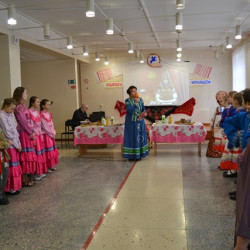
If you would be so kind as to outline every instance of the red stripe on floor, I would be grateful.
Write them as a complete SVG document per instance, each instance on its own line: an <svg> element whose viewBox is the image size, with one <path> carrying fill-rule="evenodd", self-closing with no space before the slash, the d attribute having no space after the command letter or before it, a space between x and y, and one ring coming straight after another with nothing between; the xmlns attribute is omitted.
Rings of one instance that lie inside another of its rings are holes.
<svg viewBox="0 0 250 250"><path fill-rule="evenodd" d="M134 162L129 171L125 177L123 181L117 190L111 201L108 205L103 214L100 218L90 235L87 240L84 244L81 250L86 250L93 238L97 231L101 225L106 216L116 199L118 195L123 187L129 176L133 170L136 164L136 162Z"/></svg>

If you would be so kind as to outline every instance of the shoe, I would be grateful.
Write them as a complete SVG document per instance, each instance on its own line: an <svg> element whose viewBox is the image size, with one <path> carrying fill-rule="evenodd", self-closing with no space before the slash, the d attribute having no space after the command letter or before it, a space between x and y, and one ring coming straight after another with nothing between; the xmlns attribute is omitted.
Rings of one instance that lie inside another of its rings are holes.
<svg viewBox="0 0 250 250"><path fill-rule="evenodd" d="M236 191L232 191L234 192L229 192L230 197L232 195L236 195Z"/></svg>
<svg viewBox="0 0 250 250"><path fill-rule="evenodd" d="M37 175L39 174L35 175L34 179L35 181L39 181L43 178L42 175Z"/></svg>
<svg viewBox="0 0 250 250"><path fill-rule="evenodd" d="M9 204L9 200L7 198L3 198L1 199L0 200L0 205L8 205Z"/></svg>
<svg viewBox="0 0 250 250"><path fill-rule="evenodd" d="M52 173L53 172L50 168L49 170L48 168L47 173Z"/></svg>
<svg viewBox="0 0 250 250"><path fill-rule="evenodd" d="M41 177L44 178L46 177L46 174L42 174Z"/></svg>
<svg viewBox="0 0 250 250"><path fill-rule="evenodd" d="M14 192L5 192L6 195L18 195L22 192L19 190L18 190Z"/></svg>
<svg viewBox="0 0 250 250"><path fill-rule="evenodd" d="M230 199L232 200L236 200L236 195L230 195Z"/></svg>
<svg viewBox="0 0 250 250"><path fill-rule="evenodd" d="M223 173L223 177L228 178L237 178L237 172L233 172L230 170L228 171L227 171Z"/></svg>
<svg viewBox="0 0 250 250"><path fill-rule="evenodd" d="M135 159L129 159L129 161L135 161Z"/></svg>

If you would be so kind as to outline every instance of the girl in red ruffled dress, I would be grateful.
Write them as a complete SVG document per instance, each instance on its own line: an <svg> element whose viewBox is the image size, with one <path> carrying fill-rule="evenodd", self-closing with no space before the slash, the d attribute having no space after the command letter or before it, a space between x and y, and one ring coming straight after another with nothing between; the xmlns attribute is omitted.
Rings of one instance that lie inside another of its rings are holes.
<svg viewBox="0 0 250 250"><path fill-rule="evenodd" d="M44 148L46 160L46 164L48 168L48 172L52 172L56 170L55 165L58 164L58 159L59 153L57 147L56 148L55 137L56 133L52 119L52 115L49 111L50 109L51 103L48 99L43 99L40 104L41 110L41 119L42 133L44 144Z"/></svg>
<svg viewBox="0 0 250 250"><path fill-rule="evenodd" d="M4 99L2 110L0 112L0 126L3 131L5 136L8 140L10 144L8 149L7 150L8 153L10 157L9 164L9 174L7 183L5 187L5 192L15 195L20 193L20 189L22 188L21 175L22 177L22 170L20 165L19 156L19 152L21 152L21 144L19 138L19 134L17 130L17 126L14 115L13 113L16 106L16 102L14 99L10 98L5 98L7 99Z"/></svg>
<svg viewBox="0 0 250 250"><path fill-rule="evenodd" d="M36 137L35 142L35 151L37 159L36 162L36 168L34 180L38 181L45 177L46 176L45 174L47 171L46 161L44 149L44 143L42 133L41 124L40 105L40 101L38 97L34 96L33 95L30 99L29 106L29 111L31 127L33 127L35 132Z"/></svg>
<svg viewBox="0 0 250 250"><path fill-rule="evenodd" d="M30 121L30 116L29 111L24 103L27 99L28 95L26 89L23 87L17 87L13 94L13 98L18 103L14 111L15 116L18 124L17 129L19 136L19 141L20 139L22 149L19 156L20 158L20 163L22 170L23 175L22 176L22 186L30 187L36 184L29 179L27 174L35 174L36 170L36 163L37 157L35 151L34 145L35 141L35 133Z"/></svg>

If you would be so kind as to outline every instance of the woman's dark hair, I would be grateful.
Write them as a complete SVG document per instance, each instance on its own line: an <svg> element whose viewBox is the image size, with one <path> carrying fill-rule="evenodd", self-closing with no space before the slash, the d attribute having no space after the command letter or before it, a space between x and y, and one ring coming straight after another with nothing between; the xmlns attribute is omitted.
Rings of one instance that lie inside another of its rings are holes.
<svg viewBox="0 0 250 250"><path fill-rule="evenodd" d="M21 103L23 92L24 94L25 88L23 87L17 87L14 91L13 95L13 99L15 99L16 103L19 104Z"/></svg>
<svg viewBox="0 0 250 250"><path fill-rule="evenodd" d="M242 103L242 92L238 92L240 93L235 93L233 96L233 100L236 100L241 107Z"/></svg>
<svg viewBox="0 0 250 250"><path fill-rule="evenodd" d="M11 98L6 98L6 100L5 98L2 106L2 109L6 107L7 106L8 107L12 104L16 105L17 104L15 99Z"/></svg>
<svg viewBox="0 0 250 250"><path fill-rule="evenodd" d="M244 99L245 104L250 103L250 88L248 88L244 90L242 95L243 97L243 101Z"/></svg>
<svg viewBox="0 0 250 250"><path fill-rule="evenodd" d="M40 110L42 111L43 110L43 106L46 105L47 101L48 102L50 101L47 99L43 99L40 103Z"/></svg>
<svg viewBox="0 0 250 250"><path fill-rule="evenodd" d="M37 98L38 99L39 98L35 96L31 96L29 102L29 107L30 109L35 102Z"/></svg>
<svg viewBox="0 0 250 250"><path fill-rule="evenodd" d="M137 87L133 86L130 86L127 90L127 94L130 95L132 90L132 89L136 89L137 91Z"/></svg>

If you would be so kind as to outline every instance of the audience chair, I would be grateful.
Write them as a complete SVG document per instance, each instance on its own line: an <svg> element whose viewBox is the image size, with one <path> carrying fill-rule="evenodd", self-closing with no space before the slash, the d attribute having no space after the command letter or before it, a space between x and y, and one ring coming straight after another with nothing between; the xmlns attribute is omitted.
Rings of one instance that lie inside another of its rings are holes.
<svg viewBox="0 0 250 250"><path fill-rule="evenodd" d="M72 125L72 121L71 119L67 119L69 120L65 121L65 131L61 133L61 148L62 146L63 138L64 136L64 141L66 141L66 144L69 145L70 137L71 135L74 140L74 129L73 131L71 127Z"/></svg>

